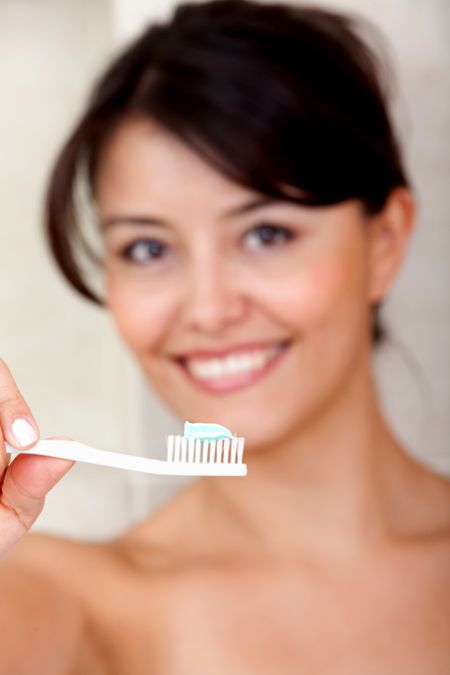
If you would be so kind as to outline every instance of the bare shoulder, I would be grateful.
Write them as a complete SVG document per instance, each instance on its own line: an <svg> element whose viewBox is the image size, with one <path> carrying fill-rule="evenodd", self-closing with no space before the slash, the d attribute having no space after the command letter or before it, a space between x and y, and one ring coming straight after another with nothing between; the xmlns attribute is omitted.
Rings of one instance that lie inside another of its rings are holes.
<svg viewBox="0 0 450 675"><path fill-rule="evenodd" d="M10 672L14 672L20 662L21 672L31 672L60 673L62 668L68 670L82 657L94 675L101 672L96 666L97 662L86 627L86 607L77 591L76 581L86 569L86 557L81 546L72 546L65 540L43 535L27 534L0 563L0 590L3 608L1 626L2 638L9 647L3 651L2 668L6 668L6 662L11 662ZM28 649L23 650L24 643Z"/></svg>
<svg viewBox="0 0 450 675"><path fill-rule="evenodd" d="M189 498L183 495L175 498L116 539L101 543L80 541L42 534L27 534L5 559L5 564L16 578L18 574L41 585L40 603L47 594L43 586L48 586L62 608L57 620L60 626L64 625L64 612L74 612L77 624L77 656L70 675L103 675L110 672L125 672L123 664L127 664L127 672L141 672L143 661L156 672L168 637L176 628L181 617L180 600L189 584L184 555L188 543L196 535L191 523L199 521Z"/></svg>
<svg viewBox="0 0 450 675"><path fill-rule="evenodd" d="M195 527L190 526L199 520L190 493L187 489L115 539L101 542L79 540L39 533L28 533L5 558L5 564L14 568L29 571L47 578L62 591L67 591L92 613L116 603L123 604L124 590L129 592L145 578L146 587L151 591L156 591L165 578L171 578L175 566L178 570L182 554L195 536Z"/></svg>
<svg viewBox="0 0 450 675"><path fill-rule="evenodd" d="M74 540L67 538L38 533L28 533L12 550L4 559L5 565L23 573L37 575L42 579L46 579L61 592L67 591L76 598L78 588L77 580L89 569L93 570L107 565L107 547L99 544Z"/></svg>

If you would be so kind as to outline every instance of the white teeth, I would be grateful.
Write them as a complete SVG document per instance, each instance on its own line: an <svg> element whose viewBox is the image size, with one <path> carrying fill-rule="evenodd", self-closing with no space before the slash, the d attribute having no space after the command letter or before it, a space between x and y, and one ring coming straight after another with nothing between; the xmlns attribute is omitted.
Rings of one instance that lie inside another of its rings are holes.
<svg viewBox="0 0 450 675"><path fill-rule="evenodd" d="M223 358L203 359L187 359L186 366L193 376L199 379L211 379L235 375L260 370L280 351L280 346L276 345L264 350L259 350L251 352L230 355Z"/></svg>
<svg viewBox="0 0 450 675"><path fill-rule="evenodd" d="M225 373L237 374L240 372L247 372L252 369L252 357L247 355L234 355L223 359L224 369Z"/></svg>
<svg viewBox="0 0 450 675"><path fill-rule="evenodd" d="M219 359L214 359L210 361L209 367L209 371L211 375L217 377L221 375L222 368L221 363Z"/></svg>

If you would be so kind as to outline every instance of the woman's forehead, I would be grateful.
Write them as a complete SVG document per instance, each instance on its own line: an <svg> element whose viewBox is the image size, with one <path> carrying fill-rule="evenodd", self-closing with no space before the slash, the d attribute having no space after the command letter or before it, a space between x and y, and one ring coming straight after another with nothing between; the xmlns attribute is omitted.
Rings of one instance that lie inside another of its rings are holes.
<svg viewBox="0 0 450 675"><path fill-rule="evenodd" d="M150 200L166 207L176 208L177 204L185 204L187 199L191 204L217 206L222 211L231 210L245 200L261 198L260 194L236 183L215 169L178 138L151 119L129 118L118 125L105 144L98 163L95 184L95 192L99 202L118 202L124 199Z"/></svg>

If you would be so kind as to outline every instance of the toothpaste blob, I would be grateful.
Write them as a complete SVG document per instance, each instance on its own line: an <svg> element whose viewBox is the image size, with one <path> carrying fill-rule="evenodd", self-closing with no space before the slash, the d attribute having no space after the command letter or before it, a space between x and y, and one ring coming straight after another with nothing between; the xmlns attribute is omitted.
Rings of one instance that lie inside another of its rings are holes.
<svg viewBox="0 0 450 675"><path fill-rule="evenodd" d="M184 429L184 437L188 439L211 440L215 440L229 438L233 438L232 433L225 427L219 424L195 423L185 422Z"/></svg>

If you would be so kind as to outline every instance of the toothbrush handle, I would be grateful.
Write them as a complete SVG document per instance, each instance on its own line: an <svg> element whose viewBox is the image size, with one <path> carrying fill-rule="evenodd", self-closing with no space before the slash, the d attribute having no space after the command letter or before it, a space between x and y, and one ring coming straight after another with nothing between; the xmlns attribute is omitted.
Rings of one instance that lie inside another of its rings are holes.
<svg viewBox="0 0 450 675"><path fill-rule="evenodd" d="M26 450L17 450L5 442L6 450L9 453L40 455L111 467L141 471L149 470L153 462L158 463L158 460L154 460L147 458L93 448L75 441L70 441L53 439L49 440L41 440L31 448Z"/></svg>

